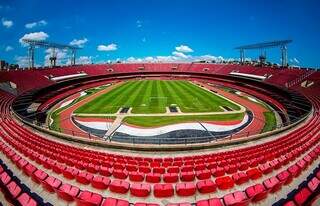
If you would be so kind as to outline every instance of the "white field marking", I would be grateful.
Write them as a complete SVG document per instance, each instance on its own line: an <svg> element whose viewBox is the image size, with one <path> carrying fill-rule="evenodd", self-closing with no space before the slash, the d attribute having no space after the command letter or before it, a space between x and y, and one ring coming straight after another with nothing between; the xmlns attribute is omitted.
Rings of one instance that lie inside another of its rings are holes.
<svg viewBox="0 0 320 206"><path fill-rule="evenodd" d="M95 129L102 130L107 130L111 127L112 123L113 122L107 122L93 121L87 122L78 120L74 120L78 123L84 126Z"/></svg>
<svg viewBox="0 0 320 206"><path fill-rule="evenodd" d="M84 91L83 90L80 94L80 96L78 98L72 99L62 103L59 108L62 108L71 104L72 102L81 97L86 95L88 94Z"/></svg>
<svg viewBox="0 0 320 206"><path fill-rule="evenodd" d="M254 102L259 103L258 100L255 99L255 98L248 96L247 97L248 99Z"/></svg>
<svg viewBox="0 0 320 206"><path fill-rule="evenodd" d="M159 135L174 131L181 130L191 129L192 130L198 130L205 131L205 129L199 123L195 122L191 123L182 123L169 125L160 127L152 128L141 128L135 127L128 125L122 124L117 130L117 132L119 132L135 136L152 136ZM248 121L248 117L249 116L245 115L243 120L239 123L234 125L222 125L207 123L202 123L202 124L208 131L217 132L223 132L232 130L242 126L244 124Z"/></svg>
<svg viewBox="0 0 320 206"><path fill-rule="evenodd" d="M87 95L88 94L84 91L83 91L80 93L80 97Z"/></svg>
<svg viewBox="0 0 320 206"><path fill-rule="evenodd" d="M232 130L237 128L243 125L247 122L249 118L247 114L245 114L243 119L240 123L232 125L220 125L209 123L202 123L202 124L207 130L216 132L220 132Z"/></svg>
<svg viewBox="0 0 320 206"><path fill-rule="evenodd" d="M60 105L59 109L67 106L71 104L74 100L74 99L70 100L69 100L65 102L64 102Z"/></svg>
<svg viewBox="0 0 320 206"><path fill-rule="evenodd" d="M229 111L224 108L225 107L220 106L219 107L224 111Z"/></svg>

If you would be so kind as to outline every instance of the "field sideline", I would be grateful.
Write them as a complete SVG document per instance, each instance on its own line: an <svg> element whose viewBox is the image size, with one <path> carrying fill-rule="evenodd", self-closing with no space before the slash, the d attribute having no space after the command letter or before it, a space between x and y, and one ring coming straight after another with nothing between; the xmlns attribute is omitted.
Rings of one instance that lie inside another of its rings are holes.
<svg viewBox="0 0 320 206"><path fill-rule="evenodd" d="M220 108L220 106L225 106L239 111L240 107L227 100L197 86L187 81L179 80L139 80L137 81L129 81L115 88L109 92L100 96L80 107L74 113L99 114L109 114L116 113L120 107L132 107L132 113L144 114L161 113L165 113L167 107L173 104L177 105L181 111L186 113L191 112L220 112L224 110Z"/></svg>

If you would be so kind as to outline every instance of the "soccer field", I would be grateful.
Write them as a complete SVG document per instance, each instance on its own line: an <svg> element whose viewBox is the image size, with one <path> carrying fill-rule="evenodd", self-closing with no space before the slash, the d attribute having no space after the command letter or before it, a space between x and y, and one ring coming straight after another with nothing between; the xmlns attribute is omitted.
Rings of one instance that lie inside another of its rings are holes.
<svg viewBox="0 0 320 206"><path fill-rule="evenodd" d="M174 104L179 107L182 112L187 113L194 112L198 113L205 112L216 112L223 111L222 106L230 107L233 110L240 110L239 106L225 99L197 86L188 81L172 80L137 80L133 81L128 81L120 85L109 92L100 96L80 107L74 113L99 114L110 114L115 113L122 107L132 107L132 113L142 114L165 113L167 107Z"/></svg>

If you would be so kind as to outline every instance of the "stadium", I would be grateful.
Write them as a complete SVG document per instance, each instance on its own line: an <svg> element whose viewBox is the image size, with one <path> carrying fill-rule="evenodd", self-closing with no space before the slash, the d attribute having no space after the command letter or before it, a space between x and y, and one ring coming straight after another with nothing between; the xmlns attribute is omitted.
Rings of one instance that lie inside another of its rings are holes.
<svg viewBox="0 0 320 206"><path fill-rule="evenodd" d="M181 206L298 205L320 205L320 72L317 68L290 66L288 50L295 40L283 40L255 42L232 48L241 56L231 61L204 60L182 61L178 58L172 60L114 61L86 64L78 63L77 55L83 47L78 45L33 38L26 36L19 41L27 52L27 65L23 67L3 64L0 74L0 203L7 205L35 206L41 205L116 206ZM50 49L49 65L38 66L36 56L40 49ZM266 50L280 49L280 65L267 62ZM66 64L60 64L58 51L67 51L71 54ZM248 51L262 51L257 60L247 60Z"/></svg>

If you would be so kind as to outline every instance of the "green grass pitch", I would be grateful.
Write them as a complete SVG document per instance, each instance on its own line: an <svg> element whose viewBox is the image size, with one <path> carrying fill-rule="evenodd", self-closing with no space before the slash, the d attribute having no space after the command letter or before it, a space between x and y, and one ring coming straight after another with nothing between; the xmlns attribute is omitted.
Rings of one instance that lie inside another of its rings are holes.
<svg viewBox="0 0 320 206"><path fill-rule="evenodd" d="M132 107L132 113L141 113L145 114L160 113L166 113L166 107L175 104L181 109L181 111L186 113L195 112L199 113L204 112L216 112L223 111L219 106L226 106L235 110L239 110L240 107L227 100L195 85L190 82L181 80L137 80L135 81L129 81L98 97L77 109L75 113L107 114L116 113L120 107Z"/></svg>

